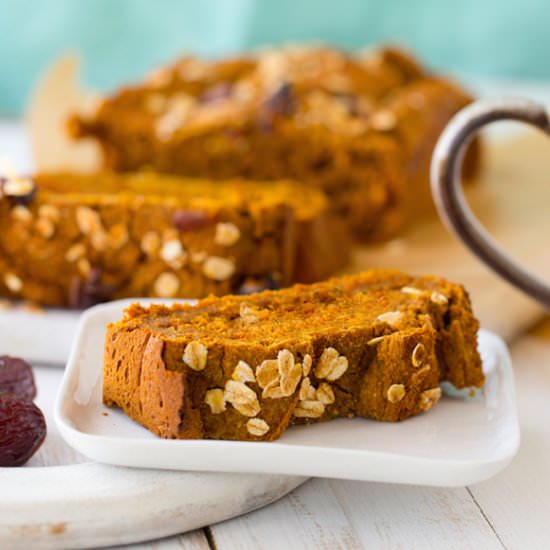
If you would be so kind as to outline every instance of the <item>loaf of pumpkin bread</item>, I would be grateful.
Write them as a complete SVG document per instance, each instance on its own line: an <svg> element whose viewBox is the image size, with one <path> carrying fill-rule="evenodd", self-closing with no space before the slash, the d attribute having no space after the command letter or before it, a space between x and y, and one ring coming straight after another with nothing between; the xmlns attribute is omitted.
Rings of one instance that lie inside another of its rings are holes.
<svg viewBox="0 0 550 550"><path fill-rule="evenodd" d="M249 296L211 297L192 305L142 307L136 304L127 309L122 320L108 327L105 344L102 397L107 405L121 407L128 416L163 438L203 438L249 440L275 440L290 424L314 422L333 418L359 416L384 421L399 421L428 410L441 398L440 381L449 381L457 387L482 387L484 380L476 344L478 324L472 313L468 296L463 287L432 276L414 277L395 271L376 270L311 285L299 285L278 291L267 291Z"/></svg>
<svg viewBox="0 0 550 550"><path fill-rule="evenodd" d="M33 301L43 305L85 307L107 300L125 297L202 297L212 294L245 293L264 288L277 288L297 281L310 282L328 276L346 262L348 240L328 211L327 199L321 192L283 181L263 183L236 180L219 182L186 179L143 172L132 174L40 174L32 178L0 179L0 295Z"/></svg>
<svg viewBox="0 0 550 550"><path fill-rule="evenodd" d="M471 96L451 81L433 76L409 55L394 48L384 48L361 55L352 54L326 47L292 47L260 51L243 57L218 61L208 61L187 57L156 71L140 84L123 88L103 100L93 116L73 116L68 123L69 132L74 138L94 138L102 148L105 168L124 171L150 167L157 171L212 178L245 177L263 180L285 178L305 183L326 193L332 209L365 241L381 240L393 235L407 219L416 217L431 204L428 175L431 154L440 133L453 114L472 100ZM476 168L477 147L475 143L466 163L467 174Z"/></svg>

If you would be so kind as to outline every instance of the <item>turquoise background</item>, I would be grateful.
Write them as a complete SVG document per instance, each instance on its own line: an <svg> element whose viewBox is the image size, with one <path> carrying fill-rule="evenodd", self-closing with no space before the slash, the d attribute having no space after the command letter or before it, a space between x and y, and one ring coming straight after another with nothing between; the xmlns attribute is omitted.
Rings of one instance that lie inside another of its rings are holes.
<svg viewBox="0 0 550 550"><path fill-rule="evenodd" d="M323 41L349 48L357 48L376 42L396 42L409 46L435 68L458 74L498 77L550 78L550 0L542 0L194 0L0 0L0 115L17 115L23 108L33 84L50 61L66 50L79 51L85 60L85 82L94 88L108 90L125 81L137 79L153 66L172 59L186 51L208 56L226 55L260 45L294 41Z"/></svg>

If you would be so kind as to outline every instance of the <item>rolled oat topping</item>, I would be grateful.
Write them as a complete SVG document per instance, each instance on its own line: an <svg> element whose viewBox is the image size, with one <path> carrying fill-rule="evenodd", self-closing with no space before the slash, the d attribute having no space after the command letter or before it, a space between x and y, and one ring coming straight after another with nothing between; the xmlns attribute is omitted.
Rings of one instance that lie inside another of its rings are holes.
<svg viewBox="0 0 550 550"><path fill-rule="evenodd" d="M215 389L211 389L206 392L204 402L210 407L212 414L219 414L225 411L226 409L224 393L223 389L217 388Z"/></svg>
<svg viewBox="0 0 550 550"><path fill-rule="evenodd" d="M310 399L311 391L313 389L313 399L315 396L315 390L312 387L309 377L305 377L302 381L299 392L299 399L302 400Z"/></svg>
<svg viewBox="0 0 550 550"><path fill-rule="evenodd" d="M256 380L253 369L244 361L240 360L235 368L232 375L232 379L238 381L246 383L247 382L256 382Z"/></svg>
<svg viewBox="0 0 550 550"><path fill-rule="evenodd" d="M258 318L254 311L254 309L244 303L241 303L239 313L240 317L245 323L250 324L257 322Z"/></svg>
<svg viewBox="0 0 550 550"><path fill-rule="evenodd" d="M401 401L405 397L406 393L405 386L402 384L393 384L388 388L387 393L387 398L390 403L397 403Z"/></svg>
<svg viewBox="0 0 550 550"><path fill-rule="evenodd" d="M312 358L310 354L305 354L303 358L302 365L303 372L303 376L308 376L311 370L312 364Z"/></svg>
<svg viewBox="0 0 550 550"><path fill-rule="evenodd" d="M382 314L377 317L376 320L387 324L391 326L393 326L398 323L398 322L401 318L402 314L398 311L391 311Z"/></svg>
<svg viewBox="0 0 550 550"><path fill-rule="evenodd" d="M439 400L442 394L441 390L438 386L437 388L433 388L426 390L420 394L420 400L419 404L422 411L425 411L433 407Z"/></svg>
<svg viewBox="0 0 550 550"><path fill-rule="evenodd" d="M102 228L93 232L90 236L90 241L92 246L96 251L101 252L105 251L109 245L109 239L107 234Z"/></svg>
<svg viewBox="0 0 550 550"><path fill-rule="evenodd" d="M425 291L423 291L419 289L414 287L405 286L401 288L401 292L406 294L418 296L421 296L425 294Z"/></svg>
<svg viewBox="0 0 550 550"><path fill-rule="evenodd" d="M246 416L255 416L260 412L261 408L255 392L243 382L232 380L227 380L225 387L224 396L226 401L230 403L237 411Z"/></svg>
<svg viewBox="0 0 550 550"><path fill-rule="evenodd" d="M161 297L167 298L174 297L178 292L180 285L179 279L174 273L168 272L164 272L159 275L155 281L153 287L153 291L156 296Z"/></svg>
<svg viewBox="0 0 550 550"><path fill-rule="evenodd" d="M7 287L11 292L16 293L20 292L23 287L23 282L18 276L13 273L6 273L4 276L4 282Z"/></svg>
<svg viewBox="0 0 550 550"><path fill-rule="evenodd" d="M182 358L185 363L192 369L196 371L201 371L206 367L208 350L201 342L193 341L188 343L184 351Z"/></svg>
<svg viewBox="0 0 550 550"><path fill-rule="evenodd" d="M183 247L179 240L174 239L164 242L160 251L160 256L165 262L169 263L182 258L186 256L186 252Z"/></svg>
<svg viewBox="0 0 550 550"><path fill-rule="evenodd" d="M39 217L35 223L35 227L37 231L40 235L46 239L50 239L54 235L55 231L55 227L54 223L51 219L43 217Z"/></svg>
<svg viewBox="0 0 550 550"><path fill-rule="evenodd" d="M221 222L216 225L216 230L214 240L215 243L220 245L229 247L237 243L238 240L240 239L241 233L239 229L235 224L231 223L223 223Z"/></svg>
<svg viewBox="0 0 550 550"><path fill-rule="evenodd" d="M44 204L39 207L38 212L38 216L42 218L47 218L54 222L59 222L61 215L59 208L54 205Z"/></svg>
<svg viewBox="0 0 550 550"><path fill-rule="evenodd" d="M76 243L69 248L66 253L65 256L66 261L70 263L74 262L83 257L86 253L86 246L82 243Z"/></svg>
<svg viewBox="0 0 550 550"><path fill-rule="evenodd" d="M316 399L325 405L333 404L335 401L335 396L333 391L330 385L326 383L321 383L316 391Z"/></svg>
<svg viewBox="0 0 550 550"><path fill-rule="evenodd" d="M32 213L28 208L22 205L15 205L11 210L11 214L12 218L18 221L25 223L29 223L33 218Z"/></svg>
<svg viewBox="0 0 550 550"><path fill-rule="evenodd" d="M161 240L159 235L154 231L147 231L143 236L141 240L140 247L143 253L144 253L148 256L154 255L159 249L161 244Z"/></svg>
<svg viewBox="0 0 550 550"><path fill-rule="evenodd" d="M384 336L381 336L370 339L367 343L367 345L372 346L376 345L382 341L386 337Z"/></svg>
<svg viewBox="0 0 550 550"><path fill-rule="evenodd" d="M422 365L426 357L426 348L422 343L418 343L414 348L412 354L411 359L413 366L418 367Z"/></svg>
<svg viewBox="0 0 550 550"><path fill-rule="evenodd" d="M258 384L263 390L262 396L265 398L272 398L276 399L292 395L296 389L302 376L302 368L301 364L295 362L293 354L287 349L283 349L278 352L277 359L271 360L264 360L256 369L256 377Z"/></svg>
<svg viewBox="0 0 550 550"><path fill-rule="evenodd" d="M270 427L268 423L261 419L257 418L252 418L247 422L246 426L249 433L254 436L260 437L264 435L269 431Z"/></svg>
<svg viewBox="0 0 550 550"><path fill-rule="evenodd" d="M215 256L209 256L204 262L202 268L206 277L213 280L222 281L229 279L235 273L235 264L233 260Z"/></svg>
<svg viewBox="0 0 550 550"><path fill-rule="evenodd" d="M373 129L380 131L389 131L395 128L397 122L395 114L391 111L387 110L381 110L374 113L370 119L370 123Z"/></svg>
<svg viewBox="0 0 550 550"><path fill-rule="evenodd" d="M439 292L435 291L434 290L431 294L430 298L433 303L440 305L444 305L448 304L448 298L443 294Z"/></svg>
<svg viewBox="0 0 550 550"><path fill-rule="evenodd" d="M345 373L348 368L348 361L346 357L340 354L336 349L329 347L324 350L314 370L316 378L325 378L330 381L334 381L340 378Z"/></svg>
<svg viewBox="0 0 550 550"><path fill-rule="evenodd" d="M256 376L257 382L260 388L264 389L270 386L274 383L278 383L279 377L278 361L276 360L264 360L256 369Z"/></svg>
<svg viewBox="0 0 550 550"><path fill-rule="evenodd" d="M85 235L90 235L104 230L103 228L100 216L98 212L88 207L81 206L76 209L76 221L80 231Z"/></svg>
<svg viewBox="0 0 550 550"><path fill-rule="evenodd" d="M169 141L172 137L182 126L186 121L190 114L196 102L192 96L181 93L175 95L169 99L165 112L158 117L155 123L155 131L157 136L160 141Z"/></svg>
<svg viewBox="0 0 550 550"><path fill-rule="evenodd" d="M292 395L296 389L300 381L302 374L302 370L301 365L296 363L293 354L287 349L279 350L277 359L280 378L280 387L283 395L286 396Z"/></svg>
<svg viewBox="0 0 550 550"><path fill-rule="evenodd" d="M300 418L318 418L322 416L325 410L325 405L321 401L315 400L305 400L299 401L293 412L293 416Z"/></svg>

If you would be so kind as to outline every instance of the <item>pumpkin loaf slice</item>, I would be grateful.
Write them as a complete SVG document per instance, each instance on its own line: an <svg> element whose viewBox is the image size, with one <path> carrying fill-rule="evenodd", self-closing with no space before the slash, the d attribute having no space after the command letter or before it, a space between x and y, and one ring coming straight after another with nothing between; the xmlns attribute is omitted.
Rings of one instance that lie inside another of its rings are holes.
<svg viewBox="0 0 550 550"><path fill-rule="evenodd" d="M442 394L438 383L447 380L459 387L482 386L484 381L476 343L478 323L474 317L464 288L434 277L413 277L394 271L376 270L311 285L303 285L246 296L210 297L193 305L130 307L122 320L107 327L104 361L103 398L107 405L121 407L127 415L161 437L254 440L272 440L278 438L290 424L357 416L384 421L399 421L432 408Z"/></svg>
<svg viewBox="0 0 550 550"><path fill-rule="evenodd" d="M34 179L0 179L0 295L31 300L46 305L85 307L110 299L135 296L192 297L244 292L298 281L309 282L329 276L347 260L346 236L328 213L327 200L321 192L284 181L264 183L237 180L217 182L162 176L150 173L78 175L80 174L38 174Z"/></svg>
<svg viewBox="0 0 550 550"><path fill-rule="evenodd" d="M260 180L289 178L322 190L329 196L331 208L352 228L356 236L364 241L383 240L394 234L405 221L430 204L428 171L432 152L439 135L452 115L473 100L469 94L450 82L435 78L409 55L394 48L381 48L360 56L324 46L290 46L277 49L265 50L238 58L210 61L186 57L169 66L160 68L140 83L122 88L103 100L91 116L73 115L68 122L68 132L75 138L94 139L101 146L105 168L124 171L150 167L157 171L212 178L243 176ZM476 167L474 158L468 164L469 173Z"/></svg>

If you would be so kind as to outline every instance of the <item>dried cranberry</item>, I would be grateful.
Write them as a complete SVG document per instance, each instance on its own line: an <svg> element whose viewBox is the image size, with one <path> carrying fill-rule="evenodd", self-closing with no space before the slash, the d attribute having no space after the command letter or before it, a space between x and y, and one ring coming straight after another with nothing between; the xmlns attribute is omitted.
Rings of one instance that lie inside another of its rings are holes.
<svg viewBox="0 0 550 550"><path fill-rule="evenodd" d="M0 356L0 394L5 393L12 393L21 397L32 401L36 396L36 388L33 374L31 366L25 361L19 358L7 356Z"/></svg>
<svg viewBox="0 0 550 550"><path fill-rule="evenodd" d="M231 83L222 81L212 86L204 91L200 98L200 103L213 103L227 99L231 96L232 87Z"/></svg>
<svg viewBox="0 0 550 550"><path fill-rule="evenodd" d="M84 309L103 302L108 301L111 297L115 290L115 286L106 284L101 281L102 271L100 268L96 267L91 270L90 274L86 280L75 277L71 283L69 294L69 305L73 308L80 309Z"/></svg>
<svg viewBox="0 0 550 550"><path fill-rule="evenodd" d="M269 97L263 102L259 109L257 121L260 129L267 132L272 130L275 118L279 116L290 116L294 111L294 96L293 85L290 83L284 83Z"/></svg>
<svg viewBox="0 0 550 550"><path fill-rule="evenodd" d="M248 277L241 283L236 292L239 295L248 295L264 291L265 290L279 290L281 287L274 275L269 275L261 278Z"/></svg>
<svg viewBox="0 0 550 550"><path fill-rule="evenodd" d="M16 395L4 392L0 397L0 467L20 466L27 462L40 446L46 437L46 423L42 412L35 404Z"/></svg>
<svg viewBox="0 0 550 550"><path fill-rule="evenodd" d="M205 212L197 210L185 210L181 209L176 211L173 215L172 221L173 225L178 231L183 232L200 229L214 223L214 218Z"/></svg>

